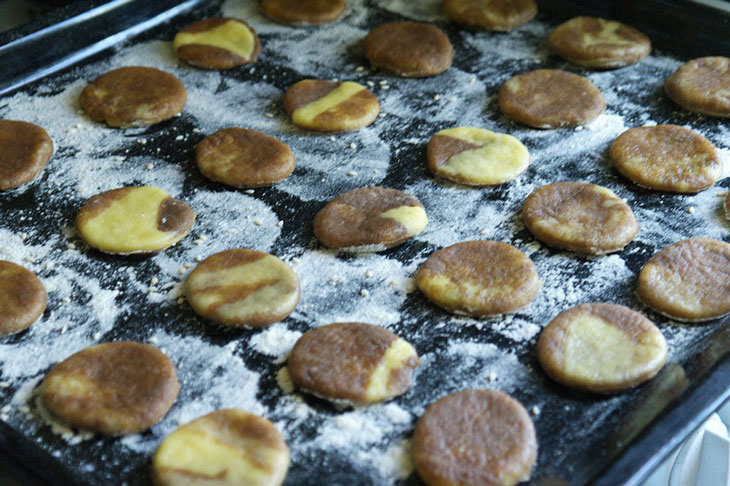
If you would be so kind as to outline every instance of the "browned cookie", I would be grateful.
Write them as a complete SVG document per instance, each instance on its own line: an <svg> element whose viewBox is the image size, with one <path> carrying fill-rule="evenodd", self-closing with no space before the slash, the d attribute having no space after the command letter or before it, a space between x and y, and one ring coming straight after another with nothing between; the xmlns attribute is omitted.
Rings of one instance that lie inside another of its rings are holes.
<svg viewBox="0 0 730 486"><path fill-rule="evenodd" d="M420 268L416 277L416 282L420 291L435 304L450 312L478 317L515 312L533 300L540 291L541 285L535 266L528 257L512 245L493 241L468 241L458 243L433 253Z"/></svg>
<svg viewBox="0 0 730 486"><path fill-rule="evenodd" d="M41 127L31 123L20 121L0 120L0 190L14 189L31 180L39 174L50 158L53 152L53 142L47 132Z"/></svg>
<svg viewBox="0 0 730 486"><path fill-rule="evenodd" d="M724 206L725 214L727 219L730 220L730 191L728 191L724 201Z"/></svg>
<svg viewBox="0 0 730 486"><path fill-rule="evenodd" d="M260 7L263 13L268 17L276 22L288 25L313 25L335 21L344 13L347 4L346 0L261 0Z"/></svg>
<svg viewBox="0 0 730 486"><path fill-rule="evenodd" d="M653 126L632 128L620 135L611 145L609 155L612 164L620 173L637 184L652 189L680 193L695 193L711 187L722 175L722 164L717 150L711 142L695 131L676 125L659 125Z"/></svg>
<svg viewBox="0 0 730 486"><path fill-rule="evenodd" d="M92 119L99 122L104 122L113 127L126 127L151 125L169 119L182 111L187 99L187 93L181 82L174 76L158 69L146 67L123 67L108 72L100 76L83 89L80 99L81 106Z"/></svg>
<svg viewBox="0 0 730 486"><path fill-rule="evenodd" d="M458 392L445 396L430 405L417 423L413 438L413 458L416 471L428 486L459 486L468 485L491 486L511 486L528 479L537 457L537 440L533 423L525 409L517 400L499 391L483 389L472 389Z"/></svg>
<svg viewBox="0 0 730 486"><path fill-rule="evenodd" d="M694 322L712 320L730 313L730 244L722 241L706 238L695 238L680 241L664 248L655 254L645 265L640 272L637 293L642 302L662 314L676 320Z"/></svg>
<svg viewBox="0 0 730 486"><path fill-rule="evenodd" d="M633 387L650 379L657 374L664 364L667 356L667 344L660 330L646 317L624 306L605 303L580 304L563 312L553 319L543 331L537 346L537 355L544 370L553 379L568 386L601 393L617 392Z"/></svg>
<svg viewBox="0 0 730 486"><path fill-rule="evenodd" d="M35 274L21 266L7 261L0 260L0 337L17 333L24 330L36 322L45 310L47 296L45 287Z"/></svg>
<svg viewBox="0 0 730 486"><path fill-rule="evenodd" d="M675 103L692 112L719 117L730 117L730 57L704 57L692 60L683 65L668 78L664 86L664 91Z"/></svg>
<svg viewBox="0 0 730 486"><path fill-rule="evenodd" d="M598 185L580 182L560 182L539 187L528 196L523 207L522 216L526 226L537 238L551 246L581 253L601 255L620 250L635 237L639 229L638 224L630 207L610 190Z"/></svg>
<svg viewBox="0 0 730 486"><path fill-rule="evenodd" d="M447 36L438 28L429 24L413 22L392 22L381 25L373 30L365 37L364 44L365 54L374 69L383 69L404 77L425 77L437 75L447 70L451 65L454 54L454 50Z"/></svg>
<svg viewBox="0 0 730 486"><path fill-rule="evenodd" d="M381 251L398 245L421 232L428 222L424 207L416 197L394 189L375 186L358 188L338 196L328 203L314 218L314 233L318 240L328 247L357 252Z"/></svg>
<svg viewBox="0 0 730 486"><path fill-rule="evenodd" d="M255 30L242 20L230 18L207 18L196 21L178 32L173 41L173 47L177 54L190 65L206 69L223 70L246 64L255 62L261 50L261 46Z"/></svg>
<svg viewBox="0 0 730 486"><path fill-rule="evenodd" d="M601 18L589 17L577 17L563 23L553 30L549 38L550 48L559 56L578 65L595 68L610 69L626 66L637 62L649 54L651 50L651 42L646 35L634 28L619 22Z"/></svg>
<svg viewBox="0 0 730 486"><path fill-rule="evenodd" d="M240 188L268 186L282 180L291 174L295 166L295 159L290 148L285 144L273 137L258 131L235 127L220 130L202 140L196 147L197 165L203 175L208 179L231 186Z"/></svg>
<svg viewBox="0 0 730 486"><path fill-rule="evenodd" d="M521 123L536 128L554 128L584 124L596 118L604 111L606 104L599 90L587 78L564 71L541 69L515 76L503 84L498 95L499 108L504 114Z"/></svg>
<svg viewBox="0 0 730 486"><path fill-rule="evenodd" d="M174 366L167 356L155 347L137 342L109 342L87 348L74 354L54 367L46 376L40 388L40 396L43 406L54 416L70 426L107 435L131 434L146 430L163 418L178 396L179 386Z"/></svg>
<svg viewBox="0 0 730 486"><path fill-rule="evenodd" d="M459 24L491 31L506 32L524 24L533 19L537 13L537 6L533 0L444 0L442 6L445 15L452 21Z"/></svg>
<svg viewBox="0 0 730 486"><path fill-rule="evenodd" d="M376 325L353 322L332 324L311 330L302 335L295 345L289 358L288 367L293 383L300 388L323 398L359 404L368 404L391 399L404 393L411 387L411 374L420 363L415 349L406 341L384 328Z"/></svg>

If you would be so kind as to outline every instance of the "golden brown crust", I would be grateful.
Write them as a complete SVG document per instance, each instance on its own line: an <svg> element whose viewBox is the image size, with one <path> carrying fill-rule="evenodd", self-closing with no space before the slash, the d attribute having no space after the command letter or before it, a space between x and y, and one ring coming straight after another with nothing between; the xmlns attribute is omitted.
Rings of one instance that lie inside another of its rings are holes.
<svg viewBox="0 0 730 486"><path fill-rule="evenodd" d="M664 86L665 93L676 103L689 111L702 114L719 117L730 117L730 57L704 57L692 60L683 65L668 78Z"/></svg>
<svg viewBox="0 0 730 486"><path fill-rule="evenodd" d="M40 126L22 121L0 120L0 191L16 188L36 177L43 169L53 153L53 142L47 132Z"/></svg>
<svg viewBox="0 0 730 486"><path fill-rule="evenodd" d="M728 191L724 201L724 206L725 214L727 219L730 220L730 191Z"/></svg>
<svg viewBox="0 0 730 486"><path fill-rule="evenodd" d="M664 248L655 254L645 265L640 272L637 293L642 302L660 313L676 320L697 322L715 319L730 313L730 244L722 241L706 238L695 238L680 241Z"/></svg>
<svg viewBox="0 0 730 486"><path fill-rule="evenodd" d="M528 479L537 457L537 440L533 423L523 406L510 396L495 390L464 390L443 397L430 405L417 423L413 438L413 454L414 464L419 476L430 486L455 486L464 485L509 486Z"/></svg>
<svg viewBox="0 0 730 486"><path fill-rule="evenodd" d="M464 151L477 149L479 146L459 138L437 134L432 137L427 146L427 163L430 171L436 175L438 175L437 171L438 167L446 163L453 156Z"/></svg>
<svg viewBox="0 0 730 486"><path fill-rule="evenodd" d="M344 13L347 4L346 0L261 0L260 7L263 13L269 18L276 22L288 25L313 25L331 22L336 20Z"/></svg>
<svg viewBox="0 0 730 486"><path fill-rule="evenodd" d="M108 72L100 76L83 89L80 99L81 106L92 119L99 122L104 122L113 127L122 127L151 125L173 117L182 111L187 98L186 90L180 81L171 74L150 67L123 67Z"/></svg>
<svg viewBox="0 0 730 486"><path fill-rule="evenodd" d="M447 311L481 317L497 314L515 312L533 300L539 292L541 285L535 266L529 258L512 245L494 241L468 241L455 244L433 253L419 269L416 278L418 287L430 301ZM448 282L447 289L438 281L442 279Z"/></svg>
<svg viewBox="0 0 730 486"><path fill-rule="evenodd" d="M681 193L695 193L711 187L722 174L722 166L717 150L709 140L695 131L676 125L659 125L653 126L632 128L620 135L611 145L609 155L612 164L621 174L640 185L651 189Z"/></svg>
<svg viewBox="0 0 730 486"><path fill-rule="evenodd" d="M619 22L595 17L576 17L565 22L554 29L549 38L550 47L557 55L569 61L582 66L606 69L611 69L626 66L637 62L650 53L651 49L651 42L646 35L634 28Z"/></svg>
<svg viewBox="0 0 730 486"><path fill-rule="evenodd" d="M358 404L370 403L367 394L368 385L374 370L383 360L386 352L398 336L381 326L356 322L332 323L331 324L310 330L300 337L292 350L288 363L289 373L294 384L299 388L328 399L342 400ZM389 398L399 396L411 387L411 373L419 364L418 358L414 356L406 361L405 366L394 371L388 381L388 387L391 392Z"/></svg>
<svg viewBox="0 0 730 486"><path fill-rule="evenodd" d="M220 130L202 140L196 147L196 161L201 173L208 179L231 186L240 188L268 186L282 180L291 174L295 166L295 159L290 148L285 144L273 137L258 131L235 127Z"/></svg>
<svg viewBox="0 0 730 486"><path fill-rule="evenodd" d="M250 31L254 39L254 48L250 55L245 58L224 48L201 44L186 44L176 48L176 53L189 64L199 68L215 70L224 70L246 64L256 62L261 51L261 45L255 30L249 24L242 20L233 18L207 18L196 21L182 29L180 33L203 33L230 21L242 24Z"/></svg>
<svg viewBox="0 0 730 486"><path fill-rule="evenodd" d="M0 260L0 337L17 333L26 329L39 319L45 310L47 298L45 287L35 274L21 266L7 261Z"/></svg>
<svg viewBox="0 0 730 486"><path fill-rule="evenodd" d="M435 26L423 23L411 22L392 22L381 25L373 30L365 37L364 44L365 54L374 69L384 69L400 76L407 77L425 77L437 75L445 71L450 67L454 54L454 50L447 36Z"/></svg>
<svg viewBox="0 0 730 486"><path fill-rule="evenodd" d="M537 6L533 0L444 0L442 6L443 13L452 21L465 26L474 27L490 31L506 32L522 25L533 19L537 13Z"/></svg>
<svg viewBox="0 0 730 486"><path fill-rule="evenodd" d="M397 246L413 236L403 224L392 218L386 218L381 216L385 211L404 206L424 208L416 197L394 189L375 186L355 189L336 197L317 213L314 220L314 234L321 243L330 248L347 249L355 250L359 247L372 248L379 250Z"/></svg>
<svg viewBox="0 0 730 486"><path fill-rule="evenodd" d="M131 434L145 430L159 421L168 411L177 397L179 386L174 366L166 355L157 348L137 342L108 342L79 351L54 367L46 376L40 388L40 396L43 406L56 417L71 426L107 435Z"/></svg>
<svg viewBox="0 0 730 486"><path fill-rule="evenodd" d="M526 226L537 238L551 246L582 253L601 255L620 250L636 236L639 229L638 224L630 207L608 189L592 184L580 182L560 182L539 187L528 196L523 207L522 216Z"/></svg>
<svg viewBox="0 0 730 486"><path fill-rule="evenodd" d="M542 69L533 71L516 76L507 81L500 89L498 97L499 107L504 114L521 123L536 128L554 128L584 124L596 118L604 111L606 104L599 90L586 78L566 71Z"/></svg>

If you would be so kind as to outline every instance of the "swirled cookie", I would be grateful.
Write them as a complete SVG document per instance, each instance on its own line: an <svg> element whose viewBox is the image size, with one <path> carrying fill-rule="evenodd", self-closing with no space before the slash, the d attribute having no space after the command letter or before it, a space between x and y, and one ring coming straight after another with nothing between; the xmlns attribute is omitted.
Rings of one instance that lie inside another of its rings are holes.
<svg viewBox="0 0 730 486"><path fill-rule="evenodd" d="M255 30L242 20L230 18L205 18L197 21L180 30L173 39L173 47L178 56L189 64L203 69L220 70L228 69L256 61L261 50L261 46Z"/></svg>
<svg viewBox="0 0 730 486"><path fill-rule="evenodd" d="M725 214L727 219L730 220L730 191L728 191L724 201L724 206Z"/></svg>
<svg viewBox="0 0 730 486"><path fill-rule="evenodd" d="M43 169L53 153L53 142L47 132L40 126L22 121L0 120L0 191L17 188L36 177Z"/></svg>
<svg viewBox="0 0 730 486"><path fill-rule="evenodd" d="M263 13L269 18L280 24L300 26L313 25L331 22L337 20L345 11L347 4L346 0L261 0L260 7Z"/></svg>
<svg viewBox="0 0 730 486"><path fill-rule="evenodd" d="M418 355L412 345L383 327L366 323L349 322L331 324L311 330L302 335L293 348L288 361L288 367L293 383L302 390L336 402L341 401L362 405L389 400L406 392L411 386L411 374L419 364Z"/></svg>
<svg viewBox="0 0 730 486"><path fill-rule="evenodd" d="M107 435L116 435L136 433L147 429L162 419L176 399L179 387L174 366L167 356L155 347L137 342L109 342L87 348L74 354L54 367L45 377L40 387L41 404L54 416L70 426Z"/></svg>
<svg viewBox="0 0 730 486"><path fill-rule="evenodd" d="M489 31L507 32L532 20L537 15L537 6L533 0L444 0L442 6L444 14L452 21L461 25L483 29Z"/></svg>
<svg viewBox="0 0 730 486"><path fill-rule="evenodd" d="M445 396L430 405L417 423L412 442L415 470L428 486L456 486L469 485L512 486L522 481L528 480L537 457L537 439L533 423L524 407L515 399L499 391L483 389L472 389L458 392Z"/></svg>
<svg viewBox="0 0 730 486"><path fill-rule="evenodd" d="M439 131L430 140L427 147L428 168L435 176L467 185L484 186L503 184L515 178L527 169L530 159L529 151L520 141L510 135L495 133L485 129L470 127L458 127Z"/></svg>
<svg viewBox="0 0 730 486"><path fill-rule="evenodd" d="M683 65L668 78L664 86L665 93L676 103L689 111L717 117L730 117L730 57L704 57L692 60Z"/></svg>
<svg viewBox="0 0 730 486"><path fill-rule="evenodd" d="M0 260L0 337L17 333L26 329L36 322L43 313L46 307L47 295L44 285L34 273L19 265L6 261Z"/></svg>
<svg viewBox="0 0 730 486"><path fill-rule="evenodd" d="M535 298L540 291L541 285L535 266L529 258L514 246L494 241L469 241L457 243L433 253L419 269L416 278L417 287L431 301L438 306L450 312L478 317L515 312L525 306Z"/></svg>

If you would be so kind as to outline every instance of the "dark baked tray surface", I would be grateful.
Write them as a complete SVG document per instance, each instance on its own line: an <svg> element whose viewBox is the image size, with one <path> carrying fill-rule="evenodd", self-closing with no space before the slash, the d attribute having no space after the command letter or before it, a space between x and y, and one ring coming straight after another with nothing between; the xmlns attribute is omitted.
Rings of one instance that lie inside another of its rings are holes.
<svg viewBox="0 0 730 486"><path fill-rule="evenodd" d="M730 241L719 195L730 187L728 173L715 187L694 196L654 193L630 184L609 167L605 153L610 142L625 129L649 123L677 123L702 132L728 156L730 132L725 122L681 112L660 93L663 80L686 59L660 50L636 65L608 72L582 71L548 54L545 36L561 19L542 12L537 20L506 35L462 30L442 20L436 1L353 0L343 20L320 28L292 29L271 23L259 14L255 2L230 1L221 7L209 5L112 52L0 99L0 117L36 122L50 131L57 152L38 180L0 196L0 258L23 264L40 275L50 293L47 313L29 331L0 341L0 400L2 441L14 453L55 484L148 484L150 453L178 425L217 408L240 407L270 418L284 434L293 454L287 485L343 485L420 484L410 467L409 440L414 423L429 403L448 393L468 387L493 387L514 395L529 409L540 408L535 420L540 448L533 482L557 484L617 484L635 481L728 395L727 320L700 325L680 325L643 308L634 295L636 273L655 251L682 238L704 236ZM147 432L126 438L59 436L37 408L32 392L52 364L93 343L121 339L148 341L162 348L176 365L182 385L179 399L165 419ZM542 373L533 351L540 329L561 310L585 301L610 301L644 311L660 326L670 345L670 362L654 381L616 397L583 394L555 385ZM342 411L321 400L285 391L286 379L277 378L287 351L301 331L337 320L358 320L385 325L414 344L422 359L412 390L390 403ZM411 276L430 253L456 241L487 238L512 243L530 255L538 268L545 289L527 309L511 317L480 321L446 314L428 303L413 287ZM302 280L302 301L291 317L261 332L228 332L208 325L177 299L184 276L199 258L235 246L272 252L290 262ZM620 253L595 259L552 250L537 242L520 222L521 202L536 186L562 180L583 180L607 186L630 203L642 228L639 236ZM73 232L73 219L83 200L100 191L132 184L155 184L189 203L199 215L192 233L176 246L148 259L106 256L87 248ZM333 195L370 183L409 191L424 203L431 223L422 234L398 248L379 254L353 256L322 250L310 229L313 216ZM113 67L137 64L153 66L175 73L188 88L188 103L181 116L153 127L123 131L106 128L78 113L78 95L86 82ZM539 131L516 125L499 113L494 94L510 76L538 67L560 68L586 75L604 92L609 108L597 121L580 130ZM518 180L499 188L471 189L436 181L425 168L425 144L435 131L457 125L479 126L516 136L531 150L532 165ZM205 181L195 167L193 146L207 134L234 124L262 130L291 145L298 160L293 176L276 186L249 194ZM291 125L282 106L282 93L294 82L309 77L372 81L385 115L360 132L329 136L302 132ZM400 79L366 69L360 41L372 26L401 18L432 21L444 28L457 50L452 69L429 79ZM262 37L263 53L255 65L221 73L197 71L177 61L168 43L178 27L220 11L249 20Z"/></svg>

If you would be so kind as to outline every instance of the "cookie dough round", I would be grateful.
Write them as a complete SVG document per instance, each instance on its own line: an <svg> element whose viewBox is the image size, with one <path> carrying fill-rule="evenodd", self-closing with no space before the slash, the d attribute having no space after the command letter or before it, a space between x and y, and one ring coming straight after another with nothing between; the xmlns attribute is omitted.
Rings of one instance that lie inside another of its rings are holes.
<svg viewBox="0 0 730 486"><path fill-rule="evenodd" d="M715 319L730 313L730 244L722 241L706 238L694 238L681 241L668 246L656 253L645 265L640 272L637 293L642 302L663 315L679 321L697 322Z"/></svg>
<svg viewBox="0 0 730 486"><path fill-rule="evenodd" d="M314 220L314 233L318 240L327 247L354 252L366 252L381 251L398 245L421 232L428 222L424 207L416 197L394 189L375 186L358 188L337 196L318 212Z"/></svg>
<svg viewBox="0 0 730 486"><path fill-rule="evenodd" d="M444 0L442 6L444 14L452 21L458 24L490 31L507 32L532 20L537 15L537 6L533 0Z"/></svg>
<svg viewBox="0 0 730 486"><path fill-rule="evenodd" d="M727 219L730 220L730 191L728 191L724 201L724 206L725 214Z"/></svg>
<svg viewBox="0 0 730 486"><path fill-rule="evenodd" d="M647 56L651 50L651 42L646 35L634 28L616 21L601 18L580 16L567 21L555 28L550 35L549 42L550 48L559 56L575 64L587 67L605 69L614 69L635 63Z"/></svg>
<svg viewBox="0 0 730 486"><path fill-rule="evenodd" d="M416 278L417 287L431 301L438 306L450 312L480 317L514 312L522 308L532 301L540 291L541 285L535 266L529 258L514 246L499 242L482 240L461 242L433 253L419 269Z"/></svg>
<svg viewBox="0 0 730 486"><path fill-rule="evenodd" d="M609 151L609 157L613 166L624 176L639 185L650 189L680 193L697 193L712 186L722 176L722 164L717 150L711 142L695 131L676 125L658 125L629 129L618 137L612 144Z"/></svg>
<svg viewBox="0 0 730 486"><path fill-rule="evenodd" d="M553 319L542 332L537 347L538 358L545 372L553 379L568 386L599 393L613 393L629 389L654 377L664 365L667 357L667 344L660 330L646 317L624 306L605 303L590 303L579 305L563 312Z"/></svg>
<svg viewBox="0 0 730 486"><path fill-rule="evenodd" d="M212 255L196 266L187 279L185 289L187 299L195 312L204 318L225 326L235 328L261 328L282 320L294 310L300 299L300 285L296 274L285 262L270 254L248 249L231 249Z"/></svg>
<svg viewBox="0 0 730 486"><path fill-rule="evenodd" d="M279 23L287 25L301 26L314 25L331 22L337 20L345 11L347 4L346 0L261 0L260 7L263 13L269 18Z"/></svg>
<svg viewBox="0 0 730 486"><path fill-rule="evenodd" d="M503 84L498 95L499 109L507 116L523 124L536 128L553 128L574 126L587 123L595 119L604 111L606 104L599 90L587 78L568 72L557 70L541 69L515 76Z"/></svg>
<svg viewBox="0 0 730 486"><path fill-rule="evenodd" d="M44 286L40 280L34 273L19 265L6 261L0 260L0 337L14 334L25 330L38 320L45 310L47 298L47 294Z"/></svg>
<svg viewBox="0 0 730 486"><path fill-rule="evenodd" d="M299 127L315 131L326 132L351 131L370 125L374 122L380 111L380 105L375 95L358 83L352 82L339 82L309 79L298 82L291 86L285 94L284 101L285 108L291 117L293 123Z"/></svg>
<svg viewBox="0 0 730 486"><path fill-rule="evenodd" d="M692 60L682 66L668 78L664 86L665 93L676 103L687 110L693 112L718 117L730 117L730 65L730 57L705 57Z"/></svg>
<svg viewBox="0 0 730 486"><path fill-rule="evenodd" d="M443 397L430 405L417 423L412 442L415 470L428 486L454 486L471 485L512 486L522 481L528 480L537 457L537 439L533 423L524 407L515 399L499 391L483 389L471 389L457 392Z"/></svg>
<svg viewBox="0 0 730 486"><path fill-rule="evenodd" d="M451 65L454 54L454 49L445 33L433 25L415 22L392 22L381 25L374 29L365 37L364 44L365 55L374 69L383 69L403 77L425 77L434 76L447 70Z"/></svg>
<svg viewBox="0 0 730 486"><path fill-rule="evenodd" d="M394 398L406 392L411 386L411 374L419 364L417 352L408 342L386 329L376 325L355 322L335 323L308 331L296 343L289 357L288 368L293 383L301 389L325 399L361 405L379 402Z"/></svg>
<svg viewBox="0 0 730 486"><path fill-rule="evenodd" d="M157 252L174 245L188 234L195 219L195 213L186 203L173 198L161 189L151 186L139 186L116 189L104 192L91 197L81 208L76 219L76 227L79 234L89 245L103 252L115 254L145 254Z"/></svg>
<svg viewBox="0 0 730 486"><path fill-rule="evenodd" d="M173 39L173 47L178 56L189 64L200 68L214 70L224 70L250 63L255 62L260 54L261 46L255 30L242 20L231 18L205 18L197 21L180 30Z"/></svg>
<svg viewBox="0 0 730 486"><path fill-rule="evenodd" d="M631 208L620 198L607 188L593 184L580 182L560 182L542 186L531 193L526 200L523 207L522 216L527 229L539 239L550 246L585 254L602 255L621 250L627 244L638 234L639 227Z"/></svg>
<svg viewBox="0 0 730 486"><path fill-rule="evenodd" d="M169 119L181 112L187 100L187 93L182 83L174 76L158 69L146 67L123 67L108 72L100 76L84 88L80 97L80 106L95 121L105 123L113 127L122 127L147 126Z"/></svg>
<svg viewBox="0 0 730 486"><path fill-rule="evenodd" d="M527 169L530 159L529 151L520 141L509 135L496 133L485 129L470 127L458 127L439 131L430 140L427 147L428 168L435 176L463 184L477 186L488 186L502 184L515 178Z"/></svg>
<svg viewBox="0 0 730 486"><path fill-rule="evenodd" d="M220 130L202 140L196 147L196 159L199 170L208 179L238 188L248 188L269 186L288 177L295 168L295 159L290 147L273 137L258 131L235 127Z"/></svg>
<svg viewBox="0 0 730 486"><path fill-rule="evenodd" d="M53 153L53 142L47 132L40 126L22 121L0 120L0 191L17 188L36 177L43 169Z"/></svg>
<svg viewBox="0 0 730 486"><path fill-rule="evenodd" d="M288 471L290 456L286 443L274 425L264 418L236 409L224 409L213 412L181 426L163 440L152 459L152 473L155 486L281 486Z"/></svg>
<svg viewBox="0 0 730 486"><path fill-rule="evenodd" d="M45 377L40 387L40 400L45 409L69 426L107 435L132 434L146 430L159 421L168 412L178 395L179 385L174 366L168 357L158 349L146 344L122 341L105 343L87 348L74 354L54 367Z"/></svg>

